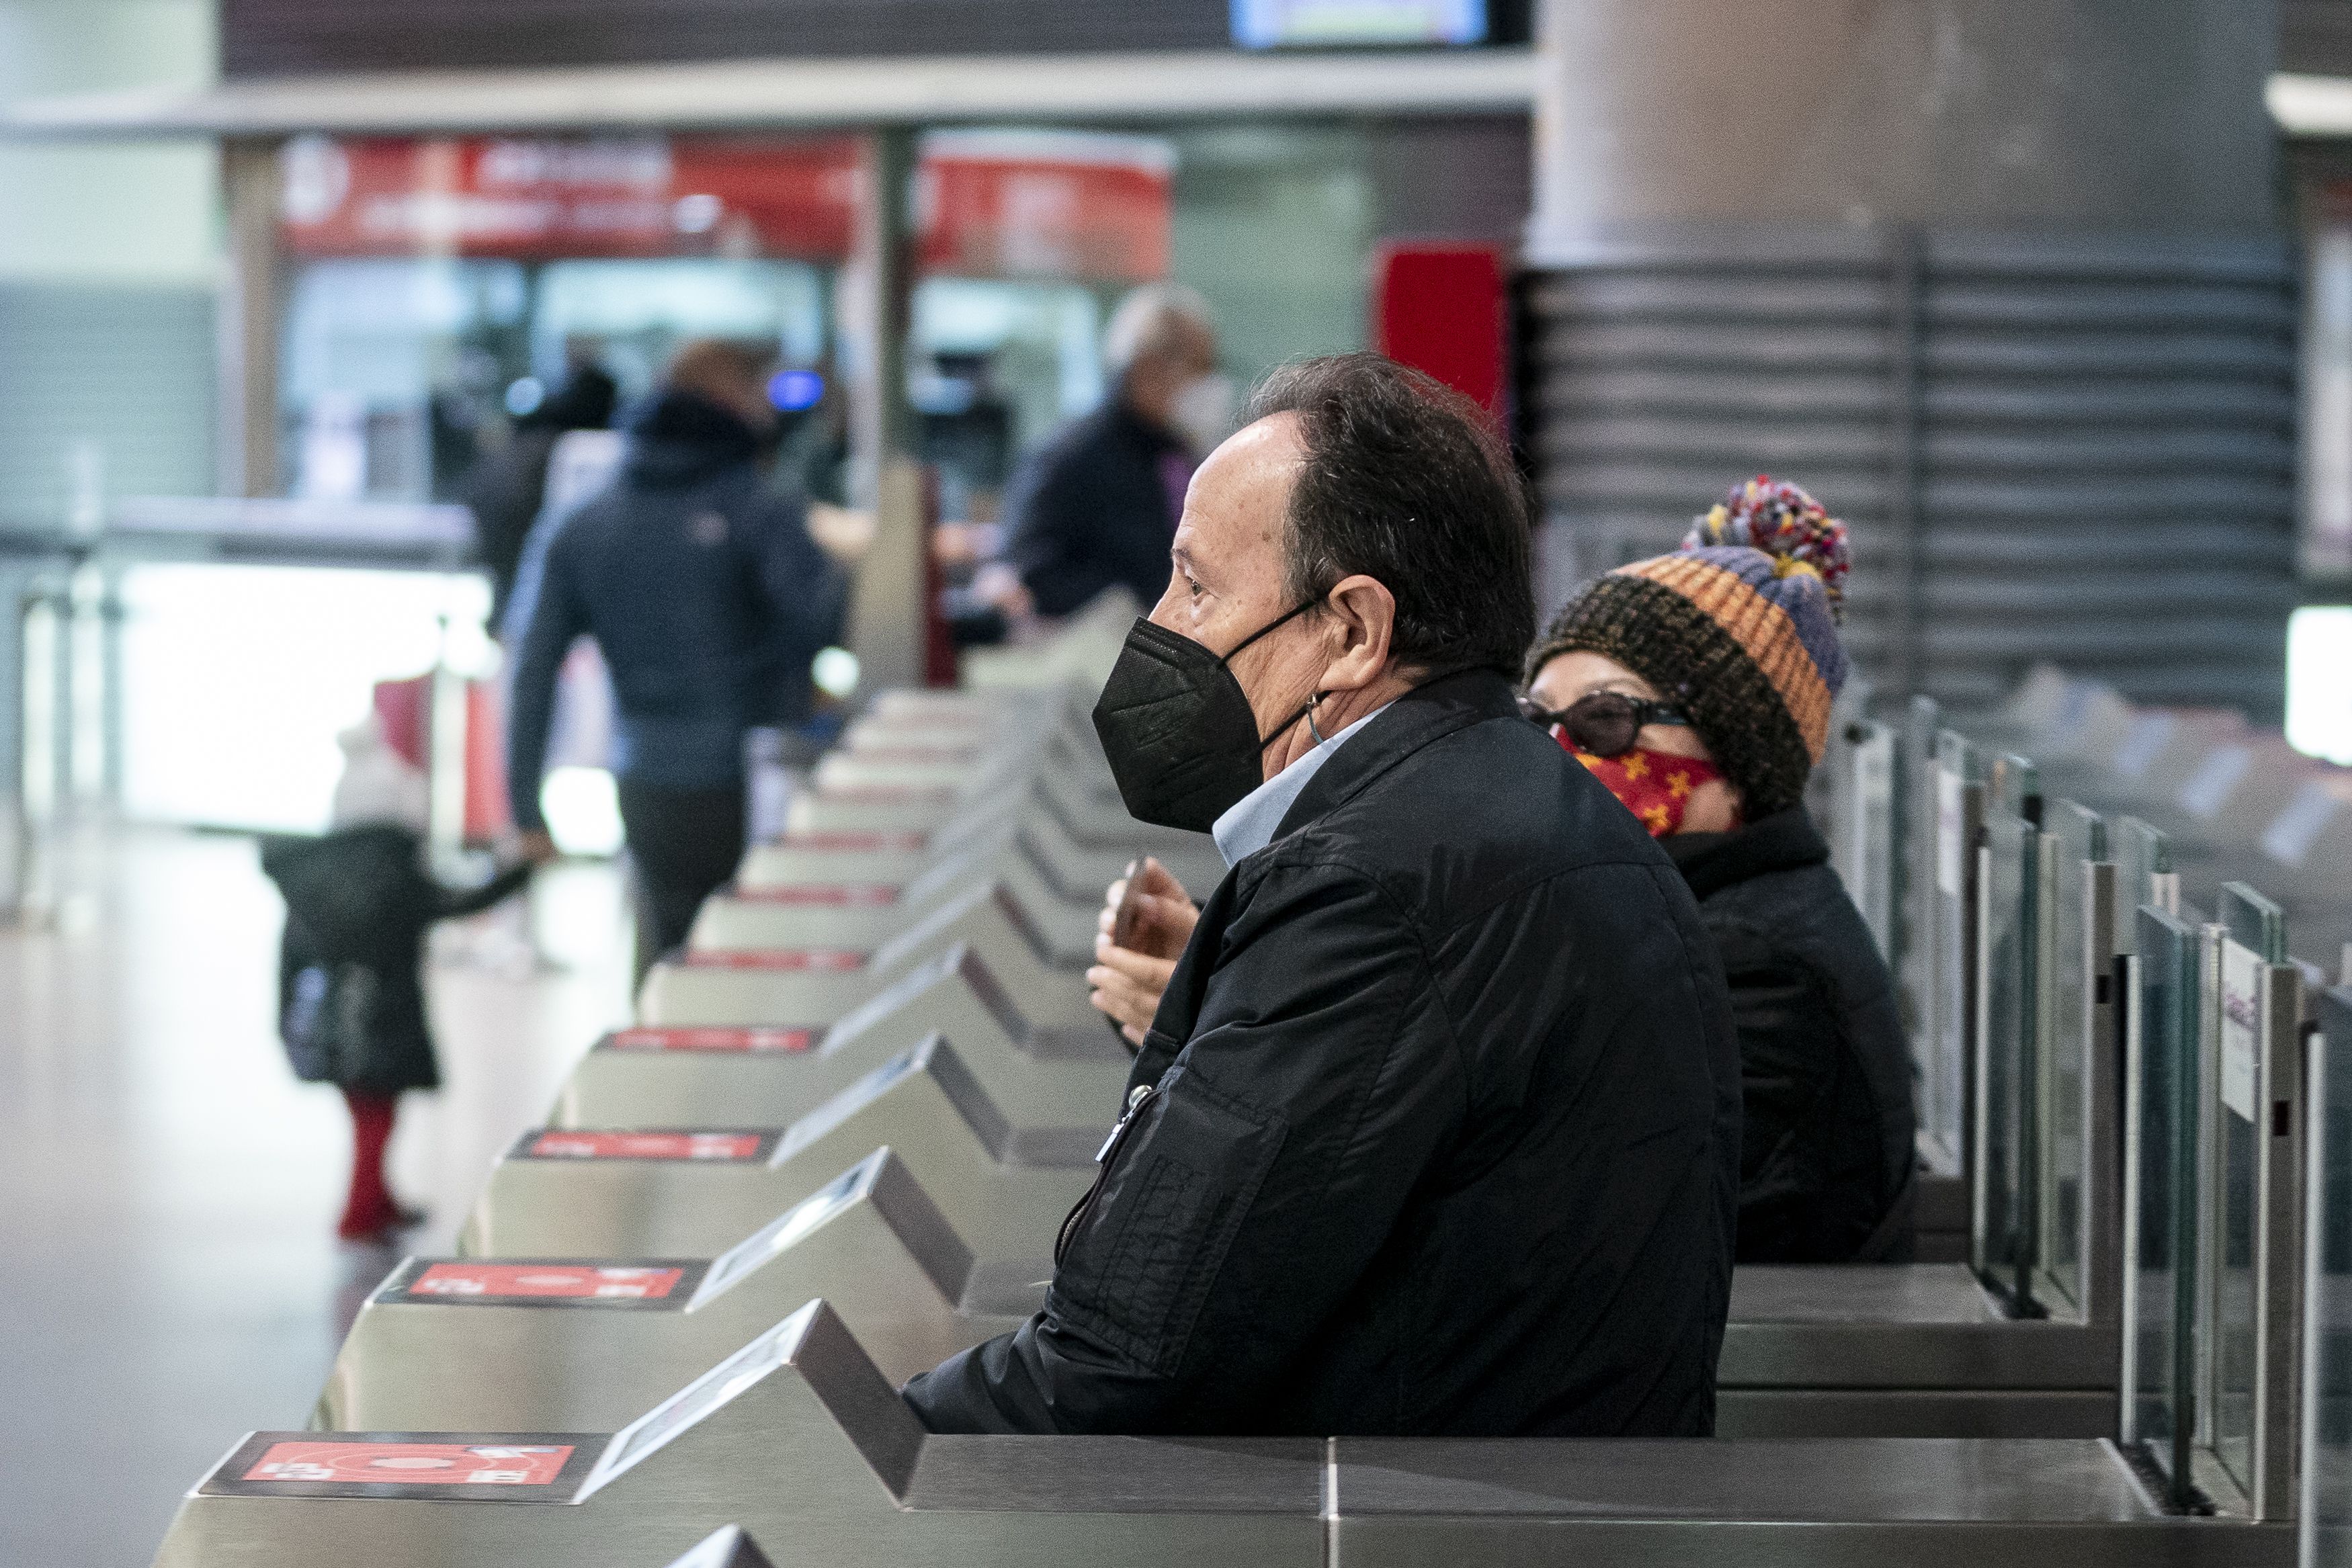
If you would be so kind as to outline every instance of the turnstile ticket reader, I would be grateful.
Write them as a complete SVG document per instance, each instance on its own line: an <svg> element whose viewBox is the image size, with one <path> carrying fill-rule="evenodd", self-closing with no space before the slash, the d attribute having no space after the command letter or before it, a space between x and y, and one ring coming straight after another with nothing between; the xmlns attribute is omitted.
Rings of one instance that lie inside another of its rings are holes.
<svg viewBox="0 0 2352 1568"><path fill-rule="evenodd" d="M1106 1123L1100 1117L1079 1127L1016 1126L1003 1115L946 1040L934 1034L783 1130L593 1131L547 1128L527 1132L492 1172L460 1243L464 1253L511 1257L703 1256L718 1253L878 1145L892 1146L968 1247L982 1259L1033 1260L1050 1257L1057 1228L1089 1186Z"/></svg>
<svg viewBox="0 0 2352 1568"><path fill-rule="evenodd" d="M1050 946L1024 904L999 883L969 888L870 952L837 947L691 951L653 965L640 990L637 1017L646 1024L730 1024L820 1025L838 1019L884 993L921 962L957 946L969 946L1033 1026L1108 1036L1108 1024L1087 1002L1082 967L1056 967Z"/></svg>
<svg viewBox="0 0 2352 1568"><path fill-rule="evenodd" d="M715 894L704 901L686 941L688 953L820 947L873 950L919 922L938 907L980 885L997 884L1022 914L1045 961L1058 969L1082 969L1091 961L1103 898L1101 888L1085 901L1066 900L1045 880L1029 856L1003 829L963 852L950 856L891 896L887 889L866 893L854 901L811 897L801 888Z"/></svg>
<svg viewBox="0 0 2352 1568"><path fill-rule="evenodd" d="M580 1430L253 1434L190 1494L164 1542L157 1568L562 1568L660 1561L689 1549L725 1519L811 1563L927 1568L1069 1563L1193 1568L1204 1561L1322 1568L1327 1444L1316 1439L949 1438L929 1437L835 1312L814 1301L613 1436Z"/></svg>
<svg viewBox="0 0 2352 1568"><path fill-rule="evenodd" d="M890 1151L879 1150L714 1258L598 1260L410 1258L365 1302L332 1368L313 1423L322 1429L618 1429L669 1392L686 1385L820 1291L835 1303L894 1384L934 1365L958 1350L1014 1326L1015 1318L966 1313L971 1255Z"/></svg>
<svg viewBox="0 0 2352 1568"><path fill-rule="evenodd" d="M1424 1568L1471 1562L1517 1568L1653 1568L1709 1561L1758 1568L2065 1564L2070 1568L2284 1568L2293 1557L2292 1530L2163 1515L2105 1442L1973 1442L945 1437L928 1434L826 1302L813 1301L612 1437L580 1431L253 1433L190 1493L164 1542L157 1568L550 1568L658 1562L696 1546L723 1519L812 1563L940 1568L1248 1563L1253 1568Z"/></svg>
<svg viewBox="0 0 2352 1568"><path fill-rule="evenodd" d="M787 1126L929 1034L942 1034L997 1110L1015 1127L1107 1126L1115 1119L1129 1067L1129 1052L1097 1014L1061 1029L1041 1027L994 978L994 968L960 943L947 947L832 1024L725 1026L648 1024L610 1034L580 1061L559 1098L553 1120L563 1127ZM745 1009L755 1019L767 1009Z"/></svg>

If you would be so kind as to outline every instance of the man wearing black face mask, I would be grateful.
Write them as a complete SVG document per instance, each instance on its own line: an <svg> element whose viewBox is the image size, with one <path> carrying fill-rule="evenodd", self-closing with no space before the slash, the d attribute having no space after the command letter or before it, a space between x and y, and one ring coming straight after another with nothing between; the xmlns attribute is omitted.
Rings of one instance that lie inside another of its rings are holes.
<svg viewBox="0 0 2352 1568"><path fill-rule="evenodd" d="M1727 1303L1738 1156L1739 1071L1723 980L1685 883L1641 827L1549 737L1518 716L1510 680L1532 622L1527 506L1509 458L1473 409L1415 372L1360 354L1290 367L1259 391L1248 426L1210 457L1190 486L1168 591L1131 636L1095 718L1129 810L1145 821L1212 830L1233 870L1202 908L1148 1030L1093 1191L1064 1225L1044 1310L1024 1325L909 1382L908 1402L934 1431L1360 1435L1700 1435L1713 1429L1714 1373Z"/></svg>

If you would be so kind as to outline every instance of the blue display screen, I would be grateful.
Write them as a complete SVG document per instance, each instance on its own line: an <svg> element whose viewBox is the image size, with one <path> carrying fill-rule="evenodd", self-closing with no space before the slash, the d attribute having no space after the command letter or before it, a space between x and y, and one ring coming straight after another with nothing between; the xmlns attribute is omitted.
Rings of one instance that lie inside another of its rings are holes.
<svg viewBox="0 0 2352 1568"><path fill-rule="evenodd" d="M1485 43L1490 35L1487 0L1231 0L1231 26L1234 44L1246 48L1383 45L1460 46Z"/></svg>

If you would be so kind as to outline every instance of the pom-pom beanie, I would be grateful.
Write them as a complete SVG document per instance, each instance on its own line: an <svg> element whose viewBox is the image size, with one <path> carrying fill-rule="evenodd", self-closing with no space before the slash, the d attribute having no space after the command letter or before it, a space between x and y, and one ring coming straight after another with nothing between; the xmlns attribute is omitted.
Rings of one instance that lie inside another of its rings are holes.
<svg viewBox="0 0 2352 1568"><path fill-rule="evenodd" d="M1602 576L1563 608L1529 653L1525 674L1529 682L1552 657L1579 649L1602 653L1637 673L1683 713L1740 794L1749 821L1795 805L1826 744L1831 706L1849 668L1837 629L1850 559L1845 528L1801 488L1760 475L1734 489L1696 524L1678 552L1630 564Z"/></svg>

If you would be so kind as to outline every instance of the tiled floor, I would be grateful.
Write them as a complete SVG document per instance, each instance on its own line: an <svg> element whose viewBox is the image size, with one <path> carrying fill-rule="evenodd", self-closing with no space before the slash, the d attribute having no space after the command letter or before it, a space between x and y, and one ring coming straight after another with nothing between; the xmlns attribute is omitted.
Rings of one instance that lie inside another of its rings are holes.
<svg viewBox="0 0 2352 1568"><path fill-rule="evenodd" d="M348 1134L332 1091L293 1082L279 1053L272 1018L279 906L246 839L137 829L86 838L73 848L56 918L41 930L0 930L0 1565L47 1568L135 1568L149 1562L180 1493L247 1428L301 1426L355 1304L396 1259L333 1241ZM618 879L609 866L563 868L542 878L532 913L563 970L536 969L522 958L521 915L496 914L443 935L430 982L446 1085L436 1096L410 1096L394 1149L394 1181L435 1217L413 1239L416 1250L445 1250L491 1159L545 1110L572 1060L626 1004Z"/></svg>

